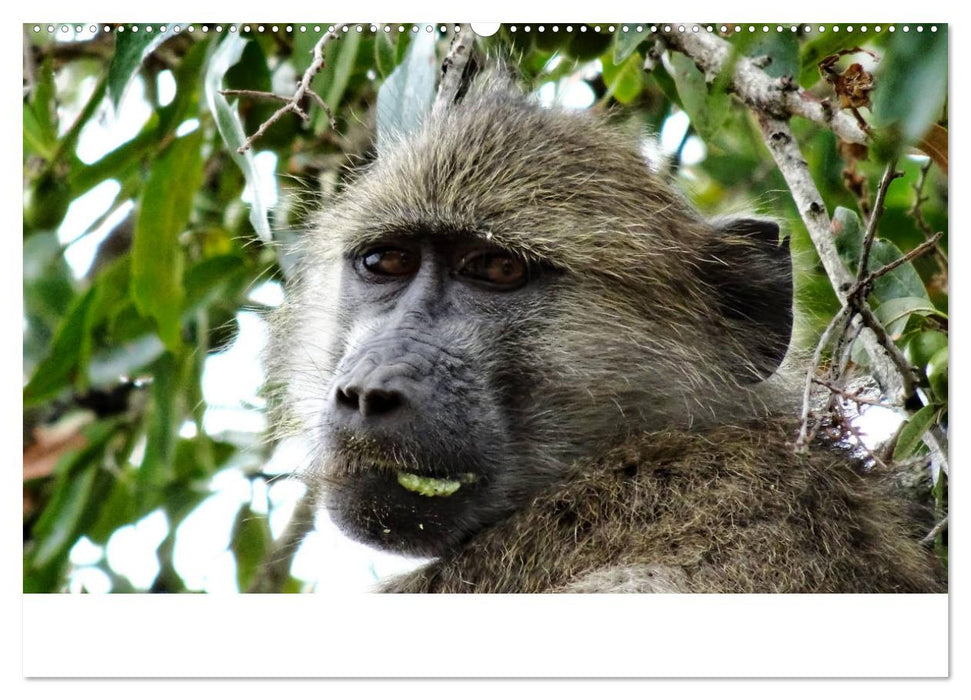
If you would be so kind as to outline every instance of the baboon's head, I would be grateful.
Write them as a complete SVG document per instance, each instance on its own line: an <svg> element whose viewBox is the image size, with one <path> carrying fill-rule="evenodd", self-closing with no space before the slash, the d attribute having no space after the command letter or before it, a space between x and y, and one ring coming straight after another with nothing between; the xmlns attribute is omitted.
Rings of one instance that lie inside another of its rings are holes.
<svg viewBox="0 0 971 700"><path fill-rule="evenodd" d="M277 379L286 385L285 407L320 451L317 465L308 476L324 483L329 514L353 537L384 547L425 555L441 554L528 501L538 490L561 477L572 464L632 432L672 425L687 426L746 419L759 411L766 382L784 356L791 330L791 274L787 244L779 244L776 224L749 219L707 223L649 169L635 139L591 114L542 108L509 88L485 85L380 156L318 219L307 243L301 273L279 322L270 365Z"/></svg>

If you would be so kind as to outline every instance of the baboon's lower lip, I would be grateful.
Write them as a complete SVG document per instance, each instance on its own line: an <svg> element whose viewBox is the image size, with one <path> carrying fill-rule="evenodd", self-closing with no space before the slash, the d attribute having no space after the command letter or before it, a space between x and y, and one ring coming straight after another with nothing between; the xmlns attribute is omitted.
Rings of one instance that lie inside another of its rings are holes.
<svg viewBox="0 0 971 700"><path fill-rule="evenodd" d="M405 489L423 496L432 497L445 497L450 496L460 489L463 484L472 484L478 479L474 474L468 473L458 475L453 478L438 478L423 476L411 472L399 471L397 475L398 483Z"/></svg>

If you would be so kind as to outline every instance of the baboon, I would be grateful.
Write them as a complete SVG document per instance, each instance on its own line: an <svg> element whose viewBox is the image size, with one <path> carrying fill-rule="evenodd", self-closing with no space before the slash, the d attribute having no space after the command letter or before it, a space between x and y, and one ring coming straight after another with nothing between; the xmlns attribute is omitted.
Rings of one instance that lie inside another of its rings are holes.
<svg viewBox="0 0 971 700"><path fill-rule="evenodd" d="M303 245L301 268L275 321L267 368L279 391L277 426L302 431L315 447L314 464L305 475L335 522L353 538L390 550L435 558L424 568L385 583L382 590L401 592L924 592L943 589L933 557L919 545L904 503L846 447L819 438L807 456L793 453L799 403L781 371L793 325L791 255L774 222L753 217L706 221L648 167L635 134L594 113L541 107L508 80L480 76L462 99L383 151L317 218Z"/></svg>

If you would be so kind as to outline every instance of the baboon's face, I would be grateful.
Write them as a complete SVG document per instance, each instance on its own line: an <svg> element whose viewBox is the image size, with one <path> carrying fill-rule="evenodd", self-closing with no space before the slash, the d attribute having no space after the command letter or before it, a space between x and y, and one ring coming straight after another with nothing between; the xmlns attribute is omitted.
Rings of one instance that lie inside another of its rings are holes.
<svg viewBox="0 0 971 700"><path fill-rule="evenodd" d="M439 555L525 504L575 464L628 433L670 426L686 427L742 418L760 400L747 392L776 369L784 354L791 327L791 278L787 245L778 245L778 228L769 222L745 219L711 225L694 212L645 164L637 146L594 116L540 109L521 95L487 90L469 98L378 158L320 217L307 245L303 268L277 332L276 373L287 385L287 406L320 453L310 477L324 483L329 514L353 537L387 548L424 555Z"/></svg>
<svg viewBox="0 0 971 700"><path fill-rule="evenodd" d="M475 237L459 233L445 236L391 236L345 257L341 263L340 306L354 313L327 395L322 424L328 485L327 505L333 518L354 536L370 543L416 554L438 554L502 515L522 496L531 471L520 412L533 402L541 379L525 362L526 335L536 331L531 323L548 298L558 272Z"/></svg>

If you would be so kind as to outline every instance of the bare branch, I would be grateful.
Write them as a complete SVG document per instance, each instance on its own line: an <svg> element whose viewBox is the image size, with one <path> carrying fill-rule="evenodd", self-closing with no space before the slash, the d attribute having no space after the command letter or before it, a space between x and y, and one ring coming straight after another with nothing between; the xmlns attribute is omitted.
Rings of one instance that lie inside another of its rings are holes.
<svg viewBox="0 0 971 700"><path fill-rule="evenodd" d="M236 94L265 99L282 100L286 103L259 126L256 132L247 138L243 145L237 149L240 154L252 147L253 143L263 136L267 130L287 113L294 113L306 121L309 120L309 115L299 106L306 96L313 99L323 108L332 128L336 129L336 123L331 110L324 102L310 87L311 82L324 66L323 50L328 41L338 37L342 25L336 25L333 31L326 32L317 42L312 50L313 60L298 83L295 94L288 98L269 92L228 90L220 92L224 94Z"/></svg>
<svg viewBox="0 0 971 700"><path fill-rule="evenodd" d="M934 161L929 158L923 167L921 167L918 182L913 185L915 193L915 200L914 204L908 213L914 220L917 226L921 231L926 239L931 239L933 230L923 217L922 204L930 198L923 193L928 173ZM940 246L936 246L935 252L941 272L946 274L948 267L948 258Z"/></svg>
<svg viewBox="0 0 971 700"><path fill-rule="evenodd" d="M462 77L471 54L474 41L474 33L464 24L453 38L448 54L442 64L442 75L432 113L437 114L455 102L462 85Z"/></svg>
<svg viewBox="0 0 971 700"><path fill-rule="evenodd" d="M759 119L765 140L787 183L823 265L842 304L861 314L865 327L861 332L860 338L869 357L876 377L892 404L903 404L913 393L918 379L912 369L863 300L864 309L851 302L850 294L856 288L856 280L839 257L831 231L829 216L799 148L786 120L762 114Z"/></svg>
<svg viewBox="0 0 971 700"><path fill-rule="evenodd" d="M942 520L938 522L924 538L920 540L920 544L925 545L932 544L939 534L945 530L948 526L948 516L945 516Z"/></svg>
<svg viewBox="0 0 971 700"><path fill-rule="evenodd" d="M899 266L924 254L935 247L942 236L942 232L938 232L929 239L896 260L881 267L871 273L861 281L861 285L865 286Z"/></svg>
<svg viewBox="0 0 971 700"><path fill-rule="evenodd" d="M844 112L836 110L828 103L802 90L789 78L773 78L764 73L752 59L735 54L732 45L723 39L703 29L693 32L694 23L682 23L672 26L672 31L661 35L662 40L671 48L682 52L693 60L710 83L729 65L733 65L731 81L732 88L742 101L755 110L779 118L786 118L793 115L803 117L828 128L839 138L854 143L866 143L867 135L854 118Z"/></svg>
<svg viewBox="0 0 971 700"><path fill-rule="evenodd" d="M883 214L886 195L892 181L903 175L895 170L896 162L895 160L887 165L879 184L876 198L867 225L862 244L860 261L858 265L857 276L858 283L866 278L869 261L869 254L875 237L879 222Z"/></svg>
<svg viewBox="0 0 971 700"><path fill-rule="evenodd" d="M813 376L812 382L825 387L830 390L830 392L859 405L870 405L884 408L888 408L886 402L878 400L870 399L866 397L860 396L858 392L854 392L848 391L831 382Z"/></svg>
<svg viewBox="0 0 971 700"><path fill-rule="evenodd" d="M808 370L804 388L802 407L800 431L795 446L797 452L805 452L813 436L809 428L809 422L811 399L811 390L815 371L821 361L823 351L829 345L831 336L840 323L846 320L848 316L849 307L844 306L832 319L822 334L815 350L812 364Z"/></svg>

